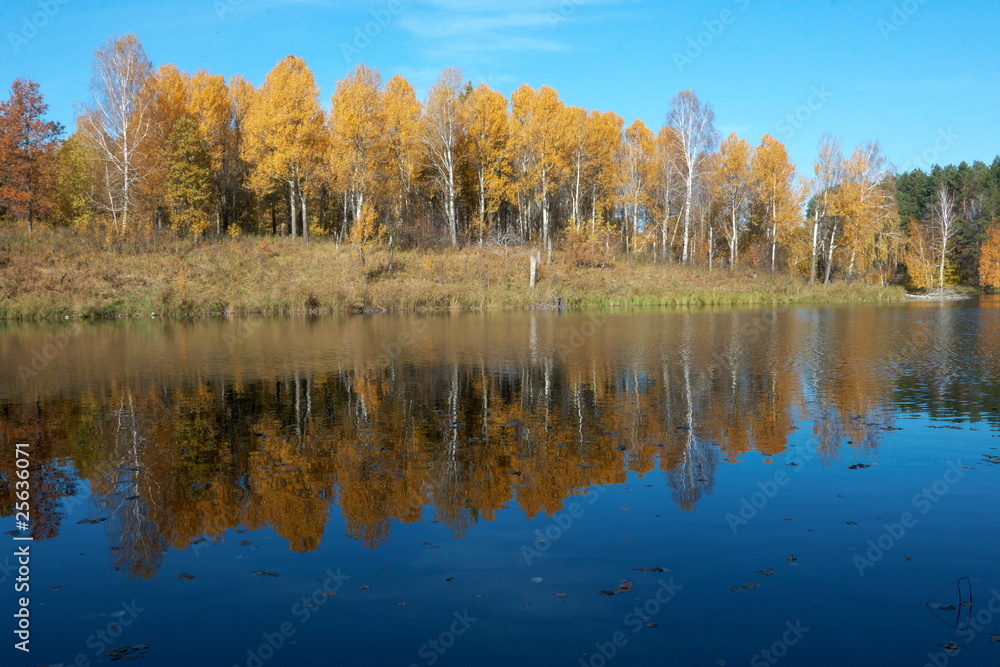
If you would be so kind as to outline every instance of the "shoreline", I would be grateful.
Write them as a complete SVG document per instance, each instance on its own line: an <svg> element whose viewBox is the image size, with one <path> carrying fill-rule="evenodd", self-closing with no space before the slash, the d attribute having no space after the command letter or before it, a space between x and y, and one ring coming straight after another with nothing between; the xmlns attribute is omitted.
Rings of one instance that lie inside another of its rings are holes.
<svg viewBox="0 0 1000 667"><path fill-rule="evenodd" d="M901 286L882 287L860 282L810 285L801 277L759 268L713 269L658 263L647 257L617 257L606 267L577 266L568 254L555 249L548 264L543 253L535 289L529 287L530 248L489 249L476 247L409 250L362 249L320 238L307 245L281 238L245 237L202 242L170 240L140 252L106 250L90 243L83 235L67 230L53 230L28 236L8 234L0 236L0 321L102 320L353 313L499 311L564 308L572 311L623 308L904 301L907 295Z"/></svg>

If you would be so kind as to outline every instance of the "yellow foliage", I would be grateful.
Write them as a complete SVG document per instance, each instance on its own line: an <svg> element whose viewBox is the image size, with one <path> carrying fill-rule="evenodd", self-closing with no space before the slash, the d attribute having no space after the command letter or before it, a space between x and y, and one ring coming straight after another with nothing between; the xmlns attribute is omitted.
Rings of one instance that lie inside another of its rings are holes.
<svg viewBox="0 0 1000 667"><path fill-rule="evenodd" d="M982 247L979 262L980 281L981 285L1000 289L1000 221L994 219L988 230L987 238Z"/></svg>
<svg viewBox="0 0 1000 667"><path fill-rule="evenodd" d="M370 243L379 239L384 233L384 227L378 220L377 215L373 208L369 204L365 203L362 207L361 213L357 220L355 220L350 232L350 242L358 244L363 244Z"/></svg>
<svg viewBox="0 0 1000 667"><path fill-rule="evenodd" d="M936 281L936 263L930 245L930 240L927 233L916 221L911 219L908 228L908 234L902 260L908 271L910 286L917 289L925 289L933 285Z"/></svg>
<svg viewBox="0 0 1000 667"><path fill-rule="evenodd" d="M570 263L575 266L605 268L613 259L620 249L620 236L617 231L601 219L597 219L592 225L570 226L563 233L562 246Z"/></svg>

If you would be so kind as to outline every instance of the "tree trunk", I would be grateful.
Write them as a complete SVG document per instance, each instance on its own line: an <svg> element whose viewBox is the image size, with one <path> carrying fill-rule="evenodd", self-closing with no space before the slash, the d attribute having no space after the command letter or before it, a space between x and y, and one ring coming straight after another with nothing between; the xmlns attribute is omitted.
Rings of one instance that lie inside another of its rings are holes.
<svg viewBox="0 0 1000 667"><path fill-rule="evenodd" d="M818 259L819 208L814 211L812 237L810 274L810 284L814 284L816 279Z"/></svg>
<svg viewBox="0 0 1000 667"><path fill-rule="evenodd" d="M301 190L301 185L297 186L301 207L301 214L302 234L304 242L308 245L309 237L307 210L307 205L305 193Z"/></svg>
<svg viewBox="0 0 1000 667"><path fill-rule="evenodd" d="M297 210L298 206L296 201L295 182L294 180L288 180L289 190L289 215L291 236L293 240L297 238Z"/></svg>
<svg viewBox="0 0 1000 667"><path fill-rule="evenodd" d="M686 187L686 196L684 210L683 235L683 240L682 263L688 265L689 261L690 216L693 191L693 171L689 169Z"/></svg>
<svg viewBox="0 0 1000 667"><path fill-rule="evenodd" d="M836 226L831 231L827 259L827 263L825 269L825 273L824 284L829 284L832 268L832 258L835 247Z"/></svg>

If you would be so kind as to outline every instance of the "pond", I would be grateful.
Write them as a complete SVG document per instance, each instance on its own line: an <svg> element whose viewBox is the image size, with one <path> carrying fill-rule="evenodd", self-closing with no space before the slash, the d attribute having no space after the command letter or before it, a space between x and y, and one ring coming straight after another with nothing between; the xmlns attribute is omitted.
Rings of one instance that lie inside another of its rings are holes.
<svg viewBox="0 0 1000 667"><path fill-rule="evenodd" d="M0 584L5 590L4 664L101 664L134 659L143 665L550 665L997 664L1000 654L1000 300L984 297L963 302L585 313L447 314L7 326L0 331L0 507L5 531ZM21 457L30 473L30 528L17 531L15 485ZM17 597L30 594L30 655L15 650ZM17 548L30 545L30 593L17 593Z"/></svg>

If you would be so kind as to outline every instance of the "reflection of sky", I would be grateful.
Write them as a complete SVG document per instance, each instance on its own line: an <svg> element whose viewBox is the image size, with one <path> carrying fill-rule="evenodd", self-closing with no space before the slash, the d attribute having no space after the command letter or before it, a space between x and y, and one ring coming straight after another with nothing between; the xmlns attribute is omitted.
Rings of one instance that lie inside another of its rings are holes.
<svg viewBox="0 0 1000 667"><path fill-rule="evenodd" d="M273 511L284 524L240 533L233 517L217 517L221 532L181 549L157 548L151 580L135 576L126 562L133 528L186 536L169 511L157 515L164 525L149 527L140 502L94 525L130 494L129 484L106 486L80 481L55 537L32 544L32 609L37 650L29 664L69 661L79 652L96 661L96 632L123 619L110 615L134 601L146 610L104 649L149 644L143 664L246 664L248 649L288 620L296 632L269 664L399 664L427 664L419 650L466 610L479 619L438 664L575 664L620 629L629 636L619 664L651 664L667 653L679 664L745 663L799 618L810 631L790 652L789 664L920 664L945 641L959 641L970 664L988 664L993 646L984 636L969 644L926 611L925 600L959 577L971 577L977 601L999 588L1000 504L995 502L999 466L988 464L983 455L1000 455L997 367L989 346L998 310L918 306L783 309L774 329L755 345L737 336L758 311L632 316L613 321L568 362L551 357L572 317L438 319L430 341L392 366L398 394L373 392L383 405L401 396L412 402L407 419L431 434L428 450L392 450L376 430L379 403L367 403L354 440L323 449L324 455L358 454L357 465L381 484L395 482L393 456L415 457L458 480L430 475L418 521L400 522L379 492L346 521L342 501L344 478L310 496L328 515L289 492ZM335 322L299 331L285 322L270 323L229 357L213 347L228 323L181 328L192 368L137 366L135 348L165 349L168 367L172 342L157 328L119 329L113 354L100 355L103 338L82 336L53 374L88 368L78 382L41 396L56 408L86 398L98 407L85 423L54 420L46 445L85 454L87 475L112 466L120 404L104 383L123 382L140 398L150 376L155 400L135 405L152 412L125 424L130 452L132 427L174 435L196 407L209 424L236 413L232 434L273 420L271 440L284 442L296 424L326 446L331 420L356 418L344 381L359 382ZM519 416L489 441L513 444L511 468L492 470L514 494L490 521L472 506L462 475L472 478L473 448L488 446L471 433L481 399L474 382L491 382L490 408ZM205 500L229 479L245 503L264 488L278 497L287 462L277 458L222 474L229 459L209 464L198 457L160 464L165 471L197 462L191 494L170 501ZM729 450L723 436L758 427L744 413L759 415L781 391L791 392L787 441L771 455ZM588 495L555 467L529 468L529 452L592 474L603 450L624 480ZM283 339L312 400L312 422L291 424L294 398L270 343ZM634 635L627 614L654 594L661 576L684 586L678 595ZM541 480L566 493L560 514L526 517L523 503ZM301 622L302 602L337 567L352 578ZM484 347L474 360L471 341L524 334L529 322L536 339L535 363L517 346ZM908 511L917 522L882 555L872 547ZM549 442L545 428L581 419L580 442ZM386 523L379 540L367 544L356 531L359 512ZM305 551L295 525L320 515L319 542ZM378 346L394 329L355 329L358 345ZM701 368L732 356L736 364L718 368L708 385L697 384ZM209 456L231 446L223 429L197 456ZM225 403L227 383L240 372L243 397ZM951 462L963 469L959 481L937 494ZM162 455L176 443L148 440L145 456ZM636 585L627 595L602 596L625 578ZM859 577L854 557L872 552L872 565ZM189 388L216 387L201 406ZM280 401L250 399L274 390L284 382ZM657 459L635 473L647 444ZM71 448L87 424L93 441ZM188 383L186 373L227 381ZM6 350L32 346L7 335ZM35 419L34 387L26 405ZM734 535L730 516L744 516ZM540 553L528 566L524 549ZM642 439L661 434L667 444ZM236 453L262 445L242 443Z"/></svg>
<svg viewBox="0 0 1000 667"><path fill-rule="evenodd" d="M445 664L573 664L618 629L630 637L621 664L649 663L668 647L677 664L742 663L783 633L785 622L800 619L810 632L794 650L795 664L851 664L862 647L869 664L913 664L955 634L926 611L924 601L959 576L970 577L979 600L1000 584L993 562L1000 545L998 505L993 501L1000 467L980 465L982 454L997 450L995 434L986 428L942 429L924 414L896 420L903 430L885 433L878 454L855 458L848 447L835 461L811 456L809 424L799 424L787 453L767 459L755 453L716 469L713 494L701 496L694 511L683 511L672 499L668 477L657 471L566 500L558 516L529 519L510 505L492 521L478 523L459 540L427 507L420 522L392 525L392 538L375 551L344 537L345 520L333 511L318 550L296 554L269 528L244 533L228 530L221 538L166 553L160 573L151 581L130 580L111 569L104 524L77 524L91 515L87 483L80 484L82 503L71 503L59 537L33 545L33 575L40 588L33 598L38 658L68 660L76 650L93 657L87 638L116 619L111 614L133 600L145 610L111 647L147 643L151 647L143 664L169 664L183 656L199 656L199 664L245 664L245 649L288 620L297 633L272 664L322 664L334 650L341 664L421 664L416 651L466 608L477 620L464 640L457 641ZM662 577L681 585L683 590L652 619L660 625L633 633L626 614L654 594ZM917 523L860 578L853 560L907 511ZM302 624L301 597L311 595L329 568L352 578ZM913 498L942 479L950 460L968 468L925 514ZM771 495L734 534L727 517ZM962 648L968 660L987 659L989 644L985 637ZM596 590L616 587L622 577L634 582L633 592L608 598ZM522 550L549 544L527 566ZM670 568L662 574L635 571L651 567ZM253 571L275 572L281 577L254 577ZM760 588L729 590L747 583L760 583ZM848 470L856 462L872 464L868 469ZM196 577L184 582L176 577L183 571ZM572 521L561 524L575 503ZM550 538L538 544L536 530ZM773 576L755 573L774 568Z"/></svg>

